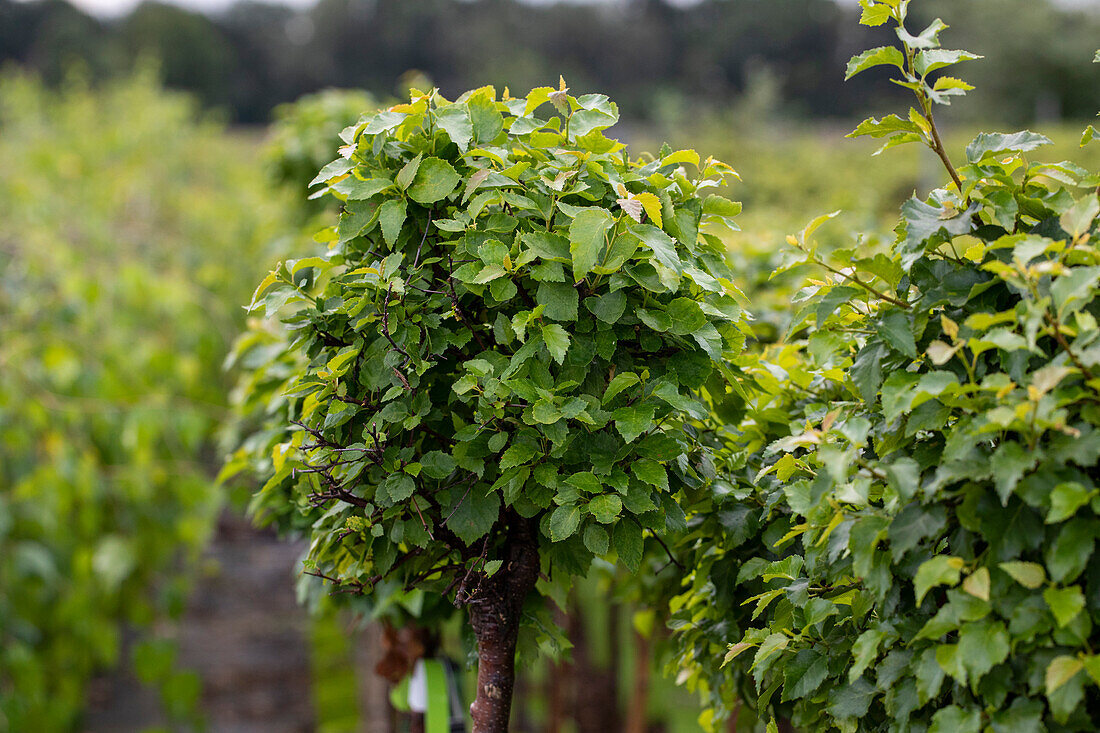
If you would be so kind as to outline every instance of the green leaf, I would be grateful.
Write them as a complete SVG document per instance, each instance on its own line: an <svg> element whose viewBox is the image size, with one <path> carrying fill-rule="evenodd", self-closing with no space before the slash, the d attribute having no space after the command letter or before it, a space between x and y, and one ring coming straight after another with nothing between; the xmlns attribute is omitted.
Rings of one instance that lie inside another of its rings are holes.
<svg viewBox="0 0 1100 733"><path fill-rule="evenodd" d="M333 186L334 190L345 195L348 200L362 200L367 199L393 186L394 182L385 178L376 178L364 180L353 175L346 178Z"/></svg>
<svg viewBox="0 0 1100 733"><path fill-rule="evenodd" d="M1049 587L1044 590L1043 597L1055 618L1059 627L1063 627L1070 623L1085 607L1085 598L1079 586L1070 586L1063 588Z"/></svg>
<svg viewBox="0 0 1100 733"><path fill-rule="evenodd" d="M937 711L932 718L928 733L978 733L981 729L981 711L977 709L964 710L956 705L949 705Z"/></svg>
<svg viewBox="0 0 1100 733"><path fill-rule="evenodd" d="M810 649L802 649L788 662L784 666L784 683L782 697L782 701L795 700L808 697L817 691L828 675L828 658Z"/></svg>
<svg viewBox="0 0 1100 733"><path fill-rule="evenodd" d="M852 57L848 63L845 77L845 81L870 68L882 65L892 65L900 70L904 70L905 64L905 57L899 49L893 46L886 46L870 49Z"/></svg>
<svg viewBox="0 0 1100 733"><path fill-rule="evenodd" d="M860 0L860 4L862 11L859 23L866 26L876 27L884 24L892 18L892 9L890 4L875 2L871 0Z"/></svg>
<svg viewBox="0 0 1100 733"><path fill-rule="evenodd" d="M650 405L634 405L620 408L614 411L613 416L616 428L627 443L633 442L638 436L650 429L653 424L654 414L654 407Z"/></svg>
<svg viewBox="0 0 1100 733"><path fill-rule="evenodd" d="M888 312L878 321L877 330L884 340L900 352L913 359L917 358L917 350L908 315L903 311L894 309Z"/></svg>
<svg viewBox="0 0 1100 733"><path fill-rule="evenodd" d="M613 545L619 559L628 570L633 573L638 571L643 556L644 542L641 527L632 521L620 521L613 527Z"/></svg>
<svg viewBox="0 0 1100 733"><path fill-rule="evenodd" d="M1079 144L1080 147L1084 147L1095 140L1100 139L1100 130L1097 130L1094 125L1088 125L1083 132Z"/></svg>
<svg viewBox="0 0 1100 733"><path fill-rule="evenodd" d="M959 653L959 649L957 644L942 644L935 647L935 659L940 668L958 682L962 684L966 684L966 671Z"/></svg>
<svg viewBox="0 0 1100 733"><path fill-rule="evenodd" d="M711 194L703 201L703 216L715 216L725 218L733 218L740 214L742 210L742 204L739 202L734 202L721 196L715 194Z"/></svg>
<svg viewBox="0 0 1100 733"><path fill-rule="evenodd" d="M341 157L326 164L310 182L307 186L311 188L320 183L325 182L339 176L349 173L355 166L354 162Z"/></svg>
<svg viewBox="0 0 1100 733"><path fill-rule="evenodd" d="M893 520L889 529L889 537L895 558L899 560L909 551L916 547L921 540L938 536L943 529L946 522L944 509L940 506L923 507L918 503L914 502L905 507Z"/></svg>
<svg viewBox="0 0 1100 733"><path fill-rule="evenodd" d="M601 253L606 247L606 235L613 223L612 215L603 208L584 208L577 214L569 228L570 253L572 258L574 281L580 281L590 272L597 263Z"/></svg>
<svg viewBox="0 0 1100 733"><path fill-rule="evenodd" d="M424 158L416 173L415 179L407 191L411 198L419 203L427 205L445 198L451 194L462 178L449 162L434 157Z"/></svg>
<svg viewBox="0 0 1100 733"><path fill-rule="evenodd" d="M642 203L643 209L653 224L660 229L663 225L661 206L660 200L654 193L644 192L635 195L634 199Z"/></svg>
<svg viewBox="0 0 1100 733"><path fill-rule="evenodd" d="M1000 621L992 621L988 619L964 624L959 633L958 652L961 663L967 671L968 678L971 684L975 684L996 665L1006 660L1010 650L1010 641L1008 633Z"/></svg>
<svg viewBox="0 0 1100 733"><path fill-rule="evenodd" d="M570 261L569 241L565 237L547 232L536 232L521 235L521 239L536 255L545 260L555 261L565 263Z"/></svg>
<svg viewBox="0 0 1100 733"><path fill-rule="evenodd" d="M1084 684L1086 677L1082 675L1073 675L1060 686L1047 693L1047 699L1051 718L1057 723L1066 724L1072 716L1084 707Z"/></svg>
<svg viewBox="0 0 1100 733"><path fill-rule="evenodd" d="M964 565L964 561L958 557L942 555L938 555L921 564L917 571L914 581L916 601L918 606L927 592L933 587L941 585L955 586L960 581L960 572Z"/></svg>
<svg viewBox="0 0 1100 733"><path fill-rule="evenodd" d="M604 393L602 400L605 405L609 403L612 399L624 390L640 382L638 375L632 372L623 372L616 375L610 381Z"/></svg>
<svg viewBox="0 0 1100 733"><path fill-rule="evenodd" d="M944 671L939 662L939 647L928 647L920 655L917 660L913 662L912 666L916 680L918 694L921 700L928 700L937 696L944 679ZM952 649L957 648L952 645Z"/></svg>
<svg viewBox="0 0 1100 733"><path fill-rule="evenodd" d="M468 546L489 532L499 515L500 499L496 492L488 491L487 487L475 486L464 497L462 491L456 492L455 502L449 509L450 515L445 525Z"/></svg>
<svg viewBox="0 0 1100 733"><path fill-rule="evenodd" d="M949 27L940 19L936 17L918 36L914 36L907 32L903 26L899 26L896 30L898 38L908 47L914 49L921 49L934 48L939 46L939 33Z"/></svg>
<svg viewBox="0 0 1100 733"><path fill-rule="evenodd" d="M382 204L379 210L379 221L385 242L392 247L396 241L406 217L406 202L402 199L390 199Z"/></svg>
<svg viewBox="0 0 1100 733"><path fill-rule="evenodd" d="M426 453L421 457L420 462L422 466L422 471L426 476L436 479L443 479L449 476L457 467L457 463L451 455L438 450Z"/></svg>
<svg viewBox="0 0 1100 733"><path fill-rule="evenodd" d="M1029 700L1023 697L1017 697L1007 709L1002 709L992 716L992 733L1042 733L1045 729L1042 723L1044 704L1039 700Z"/></svg>
<svg viewBox="0 0 1100 733"><path fill-rule="evenodd" d="M499 135L503 128L503 117L496 107L494 102L486 94L482 93L473 96L468 102L469 113L472 125L474 140L477 144L481 145L491 142Z"/></svg>
<svg viewBox="0 0 1100 733"><path fill-rule="evenodd" d="M630 229L643 243L651 251L658 262L679 274L683 272L683 266L676 250L676 242L663 231L650 224L631 224Z"/></svg>
<svg viewBox="0 0 1100 733"><path fill-rule="evenodd" d="M456 104L440 109L435 112L436 119L440 127L446 132L448 136L459 148L461 152L466 152L473 137L473 126L469 116L468 110L465 106Z"/></svg>
<svg viewBox="0 0 1100 733"><path fill-rule="evenodd" d="M576 488L580 492L587 494L600 494L603 490L603 485L597 477L589 471L582 471L571 475L565 479L565 483Z"/></svg>
<svg viewBox="0 0 1100 733"><path fill-rule="evenodd" d="M360 235L375 223L379 207L371 202L356 201L345 204L345 210L340 217L338 227L338 236L341 243L349 241Z"/></svg>
<svg viewBox="0 0 1100 733"><path fill-rule="evenodd" d="M563 363L570 344L570 336L561 325L555 323L543 325L541 330L543 338L548 350L555 361L559 364Z"/></svg>
<svg viewBox="0 0 1100 733"><path fill-rule="evenodd" d="M864 678L860 678L856 682L834 688L829 695L829 704L827 709L830 714L840 719L857 719L866 715L876 691L872 685Z"/></svg>
<svg viewBox="0 0 1100 733"><path fill-rule="evenodd" d="M363 130L363 134L368 135L374 135L394 129L402 123L408 117L408 113L387 111L382 111L372 117L366 126Z"/></svg>
<svg viewBox="0 0 1100 733"><path fill-rule="evenodd" d="M856 639L852 646L853 663L848 670L848 682L854 682L861 677L863 673L877 657L879 647L886 635L882 629L873 628L865 631Z"/></svg>
<svg viewBox="0 0 1100 733"><path fill-rule="evenodd" d="M563 322L576 321L578 315L579 295L575 286L569 283L540 282L536 294L536 302L544 307L543 316L550 319Z"/></svg>
<svg viewBox="0 0 1100 733"><path fill-rule="evenodd" d="M511 445L500 458L499 470L504 471L511 468L525 464L531 460L538 452L534 445L524 443Z"/></svg>
<svg viewBox="0 0 1100 733"><path fill-rule="evenodd" d="M1046 546L1044 556L1046 567L1052 580L1059 583L1071 582L1083 572L1094 550L1096 535L1094 520L1080 517L1068 521L1062 528L1054 542Z"/></svg>
<svg viewBox="0 0 1100 733"><path fill-rule="evenodd" d="M339 377L346 373L351 364L352 360L361 352L358 346L349 346L340 350L337 355L330 359L326 365L327 370L334 376Z"/></svg>
<svg viewBox="0 0 1100 733"><path fill-rule="evenodd" d="M889 115L881 120L871 117L864 120L847 136L853 138L863 136L870 136L875 138L903 134L920 134L920 129L917 125L909 120L900 118L896 115Z"/></svg>
<svg viewBox="0 0 1100 733"><path fill-rule="evenodd" d="M1009 498L1026 471L1031 470L1039 460L1034 452L1026 451L1018 442L1003 442L996 450L990 460L990 466L997 492L1003 505L1007 505Z"/></svg>
<svg viewBox="0 0 1100 733"><path fill-rule="evenodd" d="M407 499L415 492L416 486L414 478L404 473L391 473L377 486L375 501L382 505L390 505L401 502Z"/></svg>
<svg viewBox="0 0 1100 733"><path fill-rule="evenodd" d="M1051 295L1060 315L1070 312L1076 312L1092 301L1096 294L1096 287L1100 279L1100 267L1075 267L1066 274L1056 278L1050 288ZM1066 222L1070 226L1078 227L1083 231L1088 231L1092 223L1092 217L1083 222ZM1094 204L1100 204L1096 198L1089 197ZM1095 212L1090 212L1095 216Z"/></svg>
<svg viewBox="0 0 1100 733"><path fill-rule="evenodd" d="M1100 655L1091 654L1083 657L1083 664L1085 669L1089 676L1096 685L1100 686Z"/></svg>
<svg viewBox="0 0 1100 733"><path fill-rule="evenodd" d="M641 458L632 463L630 467L631 473L640 480L663 491L667 491L669 487L668 477L667 472L664 466L657 462L647 458Z"/></svg>
<svg viewBox="0 0 1100 733"><path fill-rule="evenodd" d="M996 133L981 133L965 148L968 161L972 163L978 163L989 157L999 156L1008 153L1028 152L1044 145L1052 144L1051 140L1043 135L1026 130L1012 134Z"/></svg>
<svg viewBox="0 0 1100 733"><path fill-rule="evenodd" d="M1057 485L1051 492L1050 496L1051 508L1045 520L1047 524L1063 522L1076 514L1079 509L1089 503L1092 498L1098 493L1095 489L1089 490L1078 482L1064 482Z"/></svg>
<svg viewBox="0 0 1100 733"><path fill-rule="evenodd" d="M696 333L707 324L707 319L698 302L689 298L676 298L668 306L666 312L671 320L670 331L677 335L688 335Z"/></svg>
<svg viewBox="0 0 1100 733"><path fill-rule="evenodd" d="M532 417L537 423L549 425L555 423L564 416L559 407L552 402L544 400L540 400L533 405L532 410Z"/></svg>
<svg viewBox="0 0 1100 733"><path fill-rule="evenodd" d="M620 290L597 297L590 297L585 300L585 307L600 320L606 323L613 324L619 320L625 311L627 299L625 291Z"/></svg>
<svg viewBox="0 0 1100 733"><path fill-rule="evenodd" d="M786 634L779 632L768 635L762 642L755 655L752 667L755 668L763 665L768 662L771 658L786 649L791 639Z"/></svg>
<svg viewBox="0 0 1100 733"><path fill-rule="evenodd" d="M601 556L606 554L609 549L610 538L606 529L598 524L590 524L586 527L583 538L585 545L594 555Z"/></svg>
<svg viewBox="0 0 1100 733"><path fill-rule="evenodd" d="M562 505L553 511L549 521L550 535L552 542L559 542L572 536L579 526L581 515L580 509L575 505Z"/></svg>
<svg viewBox="0 0 1100 733"><path fill-rule="evenodd" d="M395 182L401 190L407 190L415 177L423 158L423 153L417 155L404 165L395 177Z"/></svg>
<svg viewBox="0 0 1100 733"><path fill-rule="evenodd" d="M918 52L914 61L914 69L919 76L923 77L932 72L961 62L982 59L983 56L960 50L951 50L935 48Z"/></svg>
<svg viewBox="0 0 1100 733"><path fill-rule="evenodd" d="M597 521L602 524L609 524L615 521L622 510L622 501L620 497L614 494L602 494L591 499L588 505L588 510Z"/></svg>

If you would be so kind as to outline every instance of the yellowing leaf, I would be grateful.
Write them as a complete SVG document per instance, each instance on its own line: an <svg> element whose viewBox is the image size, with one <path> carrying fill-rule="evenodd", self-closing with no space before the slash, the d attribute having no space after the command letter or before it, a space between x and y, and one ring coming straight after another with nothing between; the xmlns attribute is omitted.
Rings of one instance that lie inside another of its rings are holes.
<svg viewBox="0 0 1100 733"><path fill-rule="evenodd" d="M654 225L659 228L663 228L663 223L661 211L661 204L659 199L655 194L647 192L635 194L633 198L641 203L646 214Z"/></svg>
<svg viewBox="0 0 1100 733"><path fill-rule="evenodd" d="M1048 696L1063 685L1068 682L1084 668L1084 663L1078 658L1066 655L1062 655L1053 659L1048 666L1045 675L1045 688Z"/></svg>
<svg viewBox="0 0 1100 733"><path fill-rule="evenodd" d="M938 366L942 365L950 361L961 347L961 345L951 346L940 340L935 340L929 344L926 352L931 361Z"/></svg>
<svg viewBox="0 0 1100 733"><path fill-rule="evenodd" d="M963 581L962 588L964 591L975 597L988 602L990 598L990 574L988 568L982 566Z"/></svg>
<svg viewBox="0 0 1100 733"><path fill-rule="evenodd" d="M687 149L673 152L661 159L662 166L666 165L682 163L688 162L698 167L700 159L698 153L694 150Z"/></svg>
<svg viewBox="0 0 1100 733"><path fill-rule="evenodd" d="M730 645L729 650L725 655L721 666L723 667L743 652L757 645L753 643L743 641Z"/></svg>

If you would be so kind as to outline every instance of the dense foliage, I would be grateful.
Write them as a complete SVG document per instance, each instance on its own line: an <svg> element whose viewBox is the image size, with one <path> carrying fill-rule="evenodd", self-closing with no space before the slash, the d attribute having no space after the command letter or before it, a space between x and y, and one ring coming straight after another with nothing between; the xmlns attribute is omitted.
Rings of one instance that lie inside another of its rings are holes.
<svg viewBox="0 0 1100 733"><path fill-rule="evenodd" d="M517 99L484 87L449 103L433 91L365 119L342 133L346 148L314 179L345 204L338 224L320 233L325 256L285 262L258 288L252 307L281 315L290 336L251 377L252 399L268 405L272 424L238 453L229 471L260 461L271 473L257 500L259 510L311 528L311 571L353 591L417 592L468 606L482 664L478 699L485 712L486 684L510 692L511 680L486 680L484 671L511 662L521 607L542 572L542 591L562 593L596 556L617 557L627 568L638 569L647 532L656 535L684 526L677 498L713 477L713 466L691 422L707 415L698 397L705 385L724 393L727 358L743 343L742 318L722 256L722 241L704 229L727 226L740 206L709 192L733 171L693 152L664 150L659 158L633 161L602 131L618 121L617 107L601 94L572 98L563 83ZM475 702L475 726L500 725L480 716ZM539 118L540 107L558 114Z"/></svg>
<svg viewBox="0 0 1100 733"><path fill-rule="evenodd" d="M742 362L750 381L743 417L727 431L731 483L696 509L682 547L695 553L688 589L673 601L684 664L721 716L740 698L767 721L785 717L808 729L970 731L1094 730L1100 711L1100 667L1094 623L1100 619L1100 561L1093 551L1100 525L1098 390L1100 283L1097 231L1099 177L1069 162L1037 163L1029 154L1050 141L1036 133L981 134L966 148L966 163L956 169L938 134L931 109L970 89L963 81L934 73L975 55L940 48L938 19L916 36L905 30L907 1L862 1L865 25L895 24L900 45L876 48L852 58L847 75L885 64L918 99L909 115L867 120L852 134L886 138L886 146L920 142L940 157L951 180L925 197L904 203L895 245L877 253L858 246L826 255L816 249L811 234L830 217L820 217L792 241L792 265L809 264L816 270L800 292L787 339Z"/></svg>
<svg viewBox="0 0 1100 733"><path fill-rule="evenodd" d="M62 731L78 726L89 676L118 661L125 629L140 627L182 607L188 563L205 541L220 501L212 483L215 432L225 413L227 387L220 365L242 320L236 300L247 295L247 273L261 273L262 245L280 223L281 201L248 175L247 148L226 137L222 127L197 121L192 102L163 94L148 74L95 92L74 81L61 92L47 91L34 79L8 74L0 82L0 316L0 731ZM190 716L198 690L196 678L171 668L171 649L159 644L138 647L137 674L162 686L169 713Z"/></svg>

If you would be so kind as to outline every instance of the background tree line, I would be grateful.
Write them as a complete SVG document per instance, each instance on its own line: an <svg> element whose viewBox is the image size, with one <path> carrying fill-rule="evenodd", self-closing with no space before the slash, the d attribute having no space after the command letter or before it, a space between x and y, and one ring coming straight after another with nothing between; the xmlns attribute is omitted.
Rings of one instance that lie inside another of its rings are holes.
<svg viewBox="0 0 1100 733"><path fill-rule="evenodd" d="M694 108L724 108L754 86L767 86L778 112L795 117L846 117L868 112L868 100L901 93L882 78L843 84L844 60L871 42L865 29L854 30L853 9L828 0L708 0L683 8L659 0L635 0L593 5L558 3L533 5L507 0L322 0L308 11L244 1L214 16L147 1L124 17L104 21L59 0L0 0L0 62L17 62L56 83L77 63L94 78L113 77L130 70L138 58L158 58L166 85L194 93L205 106L225 109L231 120L242 123L266 122L274 106L323 87L359 87L383 96L399 92L409 70L419 70L447 94L488 83L525 90L561 75L577 90L602 89L620 102L626 119L657 120L686 101ZM981 98L970 110L996 109L1011 122L1092 115L1100 104L1100 85L1086 65L1100 36L1100 13L1094 8L1066 9L1044 0L976 0L963 4L934 0L920 5L921 15L950 15L958 43L988 57L971 75ZM1002 19L996 27L979 22L984 16Z"/></svg>

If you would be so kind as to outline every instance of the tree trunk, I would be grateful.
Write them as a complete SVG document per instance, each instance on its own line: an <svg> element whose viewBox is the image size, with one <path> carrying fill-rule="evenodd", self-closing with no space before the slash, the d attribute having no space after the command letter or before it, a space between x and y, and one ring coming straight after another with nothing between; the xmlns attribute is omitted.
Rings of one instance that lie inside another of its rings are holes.
<svg viewBox="0 0 1100 733"><path fill-rule="evenodd" d="M738 720L741 707L741 703L739 699L734 704L734 708L727 723L727 729L728 733L737 733L738 727Z"/></svg>
<svg viewBox="0 0 1100 733"><path fill-rule="evenodd" d="M650 640L636 631L634 631L634 672L633 687L627 711L627 717L624 729L624 733L645 733L647 729L647 711L649 700L650 670Z"/></svg>
<svg viewBox="0 0 1100 733"><path fill-rule="evenodd" d="M571 678L570 667L564 659L548 664L547 695L547 711L546 733L563 733L566 716L568 683ZM567 628L569 621L567 615L554 604L553 611L554 623L561 629ZM553 604L552 600L547 602Z"/></svg>
<svg viewBox="0 0 1100 733"><path fill-rule="evenodd" d="M602 668L597 664L586 624L585 611L574 590L572 609L568 624L570 640L573 646L574 719L577 733L604 733L621 729L618 713L617 686L613 673L608 668ZM613 633L613 624L607 628L606 633ZM616 651L613 644L609 644L612 654ZM606 606L594 612L608 611Z"/></svg>
<svg viewBox="0 0 1100 733"><path fill-rule="evenodd" d="M476 697L470 709L474 733L507 733L513 693L515 652L519 626L524 600L536 584L540 567L537 542L529 521L512 514L509 518L508 534L503 550L504 563L494 576L481 579L479 586L467 599L470 624L477 640L478 656L478 669Z"/></svg>

